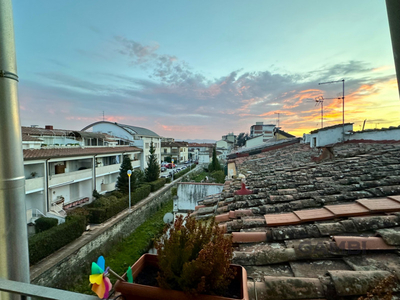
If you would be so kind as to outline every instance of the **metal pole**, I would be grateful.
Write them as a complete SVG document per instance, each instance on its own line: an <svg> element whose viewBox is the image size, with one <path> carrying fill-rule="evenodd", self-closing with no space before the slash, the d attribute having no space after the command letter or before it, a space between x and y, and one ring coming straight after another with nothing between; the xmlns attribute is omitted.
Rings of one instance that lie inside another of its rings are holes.
<svg viewBox="0 0 400 300"><path fill-rule="evenodd" d="M128 211L131 212L131 179L132 171L130 170L128 170L127 173L129 180L128 178L129 189L128 187L129 193L129 207Z"/></svg>
<svg viewBox="0 0 400 300"><path fill-rule="evenodd" d="M391 36L392 45L395 64L396 70L397 78L399 93L400 95L400 1L396 0L386 0L386 4L389 24Z"/></svg>
<svg viewBox="0 0 400 300"><path fill-rule="evenodd" d="M0 277L6 279L29 283L29 262L25 197L25 184L21 130L17 89L18 80L16 62L12 7L11 0L0 0L0 142L0 247ZM1 291L0 300L13 299L25 299L25 296L12 295Z"/></svg>

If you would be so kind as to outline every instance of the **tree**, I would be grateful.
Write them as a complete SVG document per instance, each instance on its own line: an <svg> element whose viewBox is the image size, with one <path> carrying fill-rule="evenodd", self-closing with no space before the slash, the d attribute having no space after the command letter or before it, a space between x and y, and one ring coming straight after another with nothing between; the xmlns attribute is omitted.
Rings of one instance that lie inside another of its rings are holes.
<svg viewBox="0 0 400 300"><path fill-rule="evenodd" d="M237 146L240 147L244 146L246 141L249 137L247 133L242 132L242 133L239 134L237 138Z"/></svg>
<svg viewBox="0 0 400 300"><path fill-rule="evenodd" d="M130 158L128 156L124 156L122 164L121 164L119 176L117 180L116 186L117 190L121 191L123 193L128 194L129 192L129 176L127 175L127 171L133 169ZM131 178L131 191L133 190L135 182L134 173L132 173Z"/></svg>
<svg viewBox="0 0 400 300"><path fill-rule="evenodd" d="M150 147L150 154L148 160L148 165L145 171L146 180L147 182L151 182L156 180L159 179L160 171L160 166L158 162L157 156L155 154L155 149L153 143L154 142L151 142Z"/></svg>
<svg viewBox="0 0 400 300"><path fill-rule="evenodd" d="M222 168L218 160L216 153L216 149L214 146L213 151L212 162L210 163L208 168L209 172L217 171L222 170Z"/></svg>

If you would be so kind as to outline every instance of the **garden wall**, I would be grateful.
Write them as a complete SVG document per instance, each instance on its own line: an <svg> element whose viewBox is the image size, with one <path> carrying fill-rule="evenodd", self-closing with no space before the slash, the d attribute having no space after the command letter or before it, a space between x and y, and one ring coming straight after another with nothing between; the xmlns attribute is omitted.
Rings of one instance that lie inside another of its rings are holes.
<svg viewBox="0 0 400 300"><path fill-rule="evenodd" d="M98 256L103 255L124 238L129 235L147 219L151 215L160 208L162 204L167 202L171 198L171 188L175 187L181 179L180 178L169 184L132 207L132 212L130 213L126 210L104 223L97 226L93 230L85 232L80 238L51 255L32 267L30 271L31 277L31 283L39 285L57 288L64 288L67 283L72 285L75 274L90 273L90 266L92 262L97 260ZM190 172L198 172L197 168ZM106 261L108 260L105 254Z"/></svg>

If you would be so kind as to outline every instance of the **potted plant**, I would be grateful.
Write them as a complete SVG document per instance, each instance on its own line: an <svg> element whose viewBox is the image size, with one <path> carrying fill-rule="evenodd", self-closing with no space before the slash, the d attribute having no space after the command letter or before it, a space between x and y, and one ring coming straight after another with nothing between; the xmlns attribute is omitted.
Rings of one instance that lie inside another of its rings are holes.
<svg viewBox="0 0 400 300"><path fill-rule="evenodd" d="M214 221L210 224L201 223L190 217L178 217L171 228L164 231L164 235L155 243L158 255L145 254L131 267L134 284L118 280L115 285L115 291L121 293L126 300L133 299L202 299L207 300L248 299L247 284L247 273L243 267L230 264L232 257L232 242L231 237L226 237Z"/></svg>
<svg viewBox="0 0 400 300"><path fill-rule="evenodd" d="M35 178L37 174L38 173L34 171L30 173L31 177L34 178Z"/></svg>

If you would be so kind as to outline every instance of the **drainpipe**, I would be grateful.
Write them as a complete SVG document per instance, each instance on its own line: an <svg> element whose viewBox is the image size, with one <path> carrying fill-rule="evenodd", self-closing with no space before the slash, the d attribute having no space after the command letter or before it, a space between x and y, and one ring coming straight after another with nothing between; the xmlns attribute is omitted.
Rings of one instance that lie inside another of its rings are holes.
<svg viewBox="0 0 400 300"><path fill-rule="evenodd" d="M19 113L19 106L17 94L17 84L18 80L16 62L12 8L11 0L0 0L0 158L0 272L0 278L29 283L29 263L25 195L25 182L23 162L22 140ZM25 299L25 297L0 292L0 299Z"/></svg>
<svg viewBox="0 0 400 300"><path fill-rule="evenodd" d="M396 69L399 94L400 96L400 1L396 0L386 0L386 4L389 24L394 58Z"/></svg>

